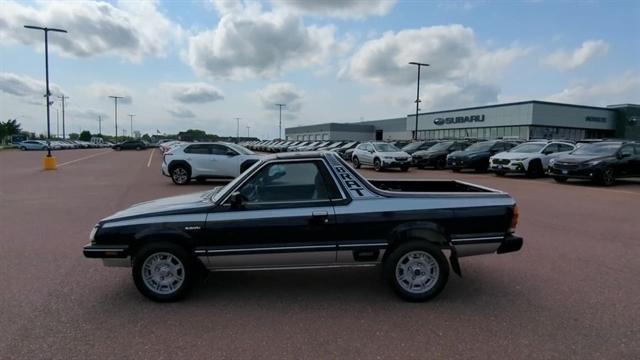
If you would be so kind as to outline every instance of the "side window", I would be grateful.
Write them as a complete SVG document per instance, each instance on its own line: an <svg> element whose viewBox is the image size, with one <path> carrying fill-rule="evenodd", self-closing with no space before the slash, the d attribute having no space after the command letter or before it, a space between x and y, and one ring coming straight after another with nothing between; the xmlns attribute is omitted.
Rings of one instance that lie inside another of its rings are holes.
<svg viewBox="0 0 640 360"><path fill-rule="evenodd" d="M191 145L187 147L184 150L185 153L196 154L209 154L209 150L206 145Z"/></svg>
<svg viewBox="0 0 640 360"><path fill-rule="evenodd" d="M229 150L226 146L214 144L210 144L212 145L208 145L209 150L211 155L226 155Z"/></svg>
<svg viewBox="0 0 640 360"><path fill-rule="evenodd" d="M622 155L629 156L633 156L634 154L634 150L632 145L626 145L621 148L620 153Z"/></svg>
<svg viewBox="0 0 640 360"><path fill-rule="evenodd" d="M562 144L558 144L559 152L565 152L574 150L576 148L573 146L568 144L564 144L560 143Z"/></svg>
<svg viewBox="0 0 640 360"><path fill-rule="evenodd" d="M551 154L559 151L559 145L557 144L550 144L546 146L543 151L544 154Z"/></svg>
<svg viewBox="0 0 640 360"><path fill-rule="evenodd" d="M299 163L276 163L265 166L240 188L239 192L244 197L246 204L253 204L277 202L301 202L308 201L329 200L334 190L335 185L331 184L331 191L324 179L317 162L303 162Z"/></svg>

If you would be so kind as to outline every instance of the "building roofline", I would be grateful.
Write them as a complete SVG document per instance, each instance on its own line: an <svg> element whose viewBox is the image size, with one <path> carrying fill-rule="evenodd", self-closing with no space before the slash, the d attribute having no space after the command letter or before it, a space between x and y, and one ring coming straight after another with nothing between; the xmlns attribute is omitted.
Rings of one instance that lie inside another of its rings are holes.
<svg viewBox="0 0 640 360"><path fill-rule="evenodd" d="M419 113L419 115L427 115L460 111L501 107L518 105L531 104L540 104L561 106L570 107L583 108L614 111L613 109L605 107L601 107L582 105L571 104L552 102L536 100L527 100L529 101L524 101L507 103L488 105L477 106L464 108L453 109L430 112ZM415 116L415 112L406 116L408 117Z"/></svg>

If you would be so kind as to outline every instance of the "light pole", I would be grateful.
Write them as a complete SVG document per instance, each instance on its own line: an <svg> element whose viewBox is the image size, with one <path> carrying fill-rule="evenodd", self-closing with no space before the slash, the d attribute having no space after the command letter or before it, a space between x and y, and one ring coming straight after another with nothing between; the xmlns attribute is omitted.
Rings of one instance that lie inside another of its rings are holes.
<svg viewBox="0 0 640 360"><path fill-rule="evenodd" d="M59 138L59 112L57 106L56 109L56 138Z"/></svg>
<svg viewBox="0 0 640 360"><path fill-rule="evenodd" d="M99 134L102 135L101 132L101 122L103 121L101 117L101 115L98 116L99 128Z"/></svg>
<svg viewBox="0 0 640 360"><path fill-rule="evenodd" d="M235 118L237 122L237 131L236 142L238 145L239 141L239 124L240 118L238 117Z"/></svg>
<svg viewBox="0 0 640 360"><path fill-rule="evenodd" d="M279 107L279 139L282 139L282 108L286 106L285 104L274 104Z"/></svg>
<svg viewBox="0 0 640 360"><path fill-rule="evenodd" d="M246 126L247 130L247 138L251 137L249 136L249 132L250 126Z"/></svg>
<svg viewBox="0 0 640 360"><path fill-rule="evenodd" d="M133 137L133 126L132 128L133 117L136 115L134 114L129 114L130 120L130 136Z"/></svg>
<svg viewBox="0 0 640 360"><path fill-rule="evenodd" d="M115 109L115 143L119 142L118 141L117 124L117 105L118 99L122 99L124 97L120 96L109 96L109 97L114 99Z"/></svg>
<svg viewBox="0 0 640 360"><path fill-rule="evenodd" d="M62 127L63 139L64 141L66 137L65 134L65 99L66 99L70 98L62 94L62 96L58 96L62 101Z"/></svg>
<svg viewBox="0 0 640 360"><path fill-rule="evenodd" d="M47 136L48 150L47 157L51 157L50 136L50 98L49 81L48 58L48 31L66 33L68 31L61 29L33 26L28 25L24 25L25 28L31 29L40 30L44 31L45 39L45 63L46 85L46 92L47 106L46 104L47 112ZM55 169L55 159L51 165L48 168L45 164L45 168Z"/></svg>
<svg viewBox="0 0 640 360"><path fill-rule="evenodd" d="M409 62L409 64L418 66L417 87L417 95L415 103L416 103L415 123L415 127L414 140L417 140L418 132L418 125L419 107L419 103L421 102L419 97L420 83L420 72L422 66L430 66L429 64L423 63L413 62Z"/></svg>

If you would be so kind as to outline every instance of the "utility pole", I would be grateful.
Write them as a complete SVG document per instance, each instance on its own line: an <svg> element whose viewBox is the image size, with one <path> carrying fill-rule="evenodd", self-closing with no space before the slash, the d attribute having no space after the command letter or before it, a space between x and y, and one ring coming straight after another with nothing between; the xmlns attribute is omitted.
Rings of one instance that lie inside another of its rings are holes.
<svg viewBox="0 0 640 360"><path fill-rule="evenodd" d="M102 120L101 115L98 116L99 128L99 134L102 135L101 132L101 124Z"/></svg>
<svg viewBox="0 0 640 360"><path fill-rule="evenodd" d="M59 138L59 112L57 107L56 110L56 138Z"/></svg>
<svg viewBox="0 0 640 360"><path fill-rule="evenodd" d="M249 132L250 126L246 126L247 130L247 138L249 138L250 137Z"/></svg>
<svg viewBox="0 0 640 360"><path fill-rule="evenodd" d="M422 66L430 66L429 64L423 63L413 62L409 62L409 64L418 66L417 85L417 96L415 101L416 105L415 122L415 127L414 140L417 140L418 134L418 124L419 108L419 104L421 101L419 97L420 85L420 71Z"/></svg>
<svg viewBox="0 0 640 360"><path fill-rule="evenodd" d="M239 142L239 124L240 118L238 117L235 118L237 122L237 129L236 144L240 143Z"/></svg>
<svg viewBox="0 0 640 360"><path fill-rule="evenodd" d="M46 90L46 94L47 124L47 138L48 150L47 157L51 157L50 142L50 104L51 106L50 98L51 94L49 88L49 79L48 56L48 31L67 33L67 31L62 29L33 26L28 25L24 25L25 28L31 29L40 30L44 31L45 39L45 62ZM53 165L53 169L55 169L55 159Z"/></svg>
<svg viewBox="0 0 640 360"><path fill-rule="evenodd" d="M282 139L282 108L286 106L285 104L274 104L279 107L279 139Z"/></svg>
<svg viewBox="0 0 640 360"><path fill-rule="evenodd" d="M62 101L62 125L63 141L66 137L65 126L65 99L66 99L70 98L62 94L62 96L58 96Z"/></svg>
<svg viewBox="0 0 640 360"><path fill-rule="evenodd" d="M136 115L134 114L129 114L130 120L130 133L133 138L133 126L132 128L133 117Z"/></svg>
<svg viewBox="0 0 640 360"><path fill-rule="evenodd" d="M117 124L117 107L118 99L122 99L124 97L120 96L109 96L109 98L113 98L114 99L115 109L115 143L119 142L118 141Z"/></svg>

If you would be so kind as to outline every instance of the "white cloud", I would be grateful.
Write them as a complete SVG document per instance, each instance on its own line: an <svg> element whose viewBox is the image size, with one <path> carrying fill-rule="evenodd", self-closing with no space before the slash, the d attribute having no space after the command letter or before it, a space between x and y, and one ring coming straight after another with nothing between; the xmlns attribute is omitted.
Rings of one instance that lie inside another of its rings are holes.
<svg viewBox="0 0 640 360"><path fill-rule="evenodd" d="M283 114L285 110L288 117L293 117L302 110L304 96L304 92L292 84L283 82L284 83L274 83L258 91L257 95L260 103L265 110L274 111L278 110L278 107L274 104L284 104L287 106L283 110Z"/></svg>
<svg viewBox="0 0 640 360"><path fill-rule="evenodd" d="M304 15L333 17L343 19L362 19L369 16L382 16L388 14L396 4L398 0L332 0L312 1L270 0L276 7L281 7L296 13Z"/></svg>
<svg viewBox="0 0 640 360"><path fill-rule="evenodd" d="M67 29L68 34L50 33L49 38L50 49L62 55L76 57L86 57L105 54L118 56L128 61L139 62L146 56L164 56L171 44L181 38L183 31L180 26L170 21L158 8L155 2L149 1L132 2L124 1L115 6L107 2L72 1L62 2L39 2L29 5L9 0L5 0L0 11L0 43L21 43L43 48L43 35L41 31L25 29L23 24Z"/></svg>
<svg viewBox="0 0 640 360"><path fill-rule="evenodd" d="M184 54L184 59L198 74L221 79L243 79L257 76L267 78L272 78L280 74L284 69L301 68L324 65L332 55L343 53L346 45L337 41L335 34L337 29L333 26L305 26L301 19L293 14L285 11L269 12L261 13L259 7L248 7L241 11L229 10L229 13L224 13L216 28L198 33L189 38L188 50Z"/></svg>
<svg viewBox="0 0 640 360"><path fill-rule="evenodd" d="M184 107L183 107L178 106L180 107L178 107L174 109L168 109L167 112L174 117L179 118L194 118L197 116L192 111Z"/></svg>
<svg viewBox="0 0 640 360"><path fill-rule="evenodd" d="M594 57L604 55L608 52L609 44L602 40L589 40L582 43L580 47L572 51L560 50L554 52L543 59L542 62L545 65L550 66L563 71L576 69L581 66Z"/></svg>
<svg viewBox="0 0 640 360"><path fill-rule="evenodd" d="M558 93L548 96L546 100L565 103L584 104L602 106L624 103L640 103L640 75L630 72L628 72L619 77L611 78L605 81L599 81L595 83L587 83L585 82L572 84Z"/></svg>
<svg viewBox="0 0 640 360"><path fill-rule="evenodd" d="M218 89L212 85L205 83L164 83L160 86L167 91L172 99L181 103L194 104L200 104L218 101L224 99L223 93Z"/></svg>
<svg viewBox="0 0 640 360"><path fill-rule="evenodd" d="M118 104L132 104L133 98L132 91L125 86L120 84L112 83L94 83L88 86L88 91L94 98L99 99L109 100L114 101L108 97L111 96L119 96L124 98L118 99Z"/></svg>
<svg viewBox="0 0 640 360"><path fill-rule="evenodd" d="M16 96L25 98L25 101L36 104L44 104L47 102L43 98L46 92L46 86L44 81L37 80L27 76L10 73L0 73L0 92ZM49 83L52 96L57 96L63 93L61 88L57 84Z"/></svg>

